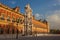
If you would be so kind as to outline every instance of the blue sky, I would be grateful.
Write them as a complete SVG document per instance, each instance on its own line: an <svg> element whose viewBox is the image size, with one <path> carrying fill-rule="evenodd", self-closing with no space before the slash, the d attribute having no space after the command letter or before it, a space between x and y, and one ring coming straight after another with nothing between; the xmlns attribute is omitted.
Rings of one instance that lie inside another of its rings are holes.
<svg viewBox="0 0 60 40"><path fill-rule="evenodd" d="M19 6L20 7L20 10L21 12L24 13L24 8L26 6L26 4L28 4L29 3L33 11L33 15L35 15L35 16L38 19L42 18L42 19L47 19L48 22L50 23L51 28L56 28L59 29L60 26L59 24L60 24L60 22L58 22L60 20L59 16L60 17L60 0L0 0L0 3L2 3L12 8L14 8L14 7ZM59 26L59 27L56 27L56 25ZM55 24L57 24L55 25ZM55 20L54 19L55 19ZM53 20L54 20L54 21ZM54 25L55 25L55 26Z"/></svg>
<svg viewBox="0 0 60 40"><path fill-rule="evenodd" d="M24 9L25 5L29 3L33 11L33 14L37 13L45 15L47 11L48 12L49 11L60 10L59 6L60 8L60 5L55 6L53 6L57 4L54 4L58 2L55 0L0 0L0 2L12 8L17 7L15 6L19 6L21 10L21 12L25 13L24 12Z"/></svg>
<svg viewBox="0 0 60 40"><path fill-rule="evenodd" d="M21 10L21 12L25 13L24 12L24 9L25 5L29 3L33 11L33 14L37 13L42 14L44 15L45 13L51 10L51 11L58 10L60 9L59 7L60 7L59 5L55 6L52 6L56 3L58 3L54 0L0 0L0 2L12 8L15 8L13 7L19 6Z"/></svg>

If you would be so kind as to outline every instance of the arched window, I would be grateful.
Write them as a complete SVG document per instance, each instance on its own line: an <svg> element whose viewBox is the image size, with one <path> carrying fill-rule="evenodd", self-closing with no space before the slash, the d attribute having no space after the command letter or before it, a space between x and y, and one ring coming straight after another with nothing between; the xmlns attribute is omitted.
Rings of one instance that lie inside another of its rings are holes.
<svg viewBox="0 0 60 40"><path fill-rule="evenodd" d="M13 16L12 21L12 22L16 22L15 18Z"/></svg>
<svg viewBox="0 0 60 40"><path fill-rule="evenodd" d="M23 22L22 18L18 18L17 17L16 22L22 24Z"/></svg>
<svg viewBox="0 0 60 40"><path fill-rule="evenodd" d="M4 16L6 15L2 14L1 15L1 19L0 17L1 20L5 20Z"/></svg>
<svg viewBox="0 0 60 40"><path fill-rule="evenodd" d="M7 19L7 21L10 21L10 16L8 16Z"/></svg>
<svg viewBox="0 0 60 40"><path fill-rule="evenodd" d="M1 13L0 11L0 15L1 17Z"/></svg>
<svg viewBox="0 0 60 40"><path fill-rule="evenodd" d="M4 32L3 28L0 28L0 34L3 34L3 30Z"/></svg>
<svg viewBox="0 0 60 40"><path fill-rule="evenodd" d="M23 22L22 18L19 18L19 23L22 24Z"/></svg>
<svg viewBox="0 0 60 40"><path fill-rule="evenodd" d="M17 17L16 22L19 23L20 18L18 18Z"/></svg>

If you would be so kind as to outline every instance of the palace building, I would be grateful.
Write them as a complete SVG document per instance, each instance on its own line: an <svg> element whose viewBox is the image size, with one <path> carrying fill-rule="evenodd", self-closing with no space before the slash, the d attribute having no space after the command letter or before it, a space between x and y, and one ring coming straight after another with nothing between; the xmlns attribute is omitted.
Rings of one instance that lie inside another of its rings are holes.
<svg viewBox="0 0 60 40"><path fill-rule="evenodd" d="M0 34L5 34L3 33L12 34L17 32L17 29L19 33L24 34L29 34L33 33L31 34L38 33L49 33L49 26L48 22L46 23L41 22L36 20L33 16L32 13L32 9L31 9L29 4L25 6L25 14L22 14L19 9L19 7L11 8L5 5L0 3Z"/></svg>

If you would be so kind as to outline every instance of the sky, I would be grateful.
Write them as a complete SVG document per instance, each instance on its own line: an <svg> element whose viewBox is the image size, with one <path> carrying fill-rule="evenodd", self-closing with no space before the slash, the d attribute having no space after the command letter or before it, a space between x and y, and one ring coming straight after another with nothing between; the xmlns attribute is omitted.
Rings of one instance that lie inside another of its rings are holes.
<svg viewBox="0 0 60 40"><path fill-rule="evenodd" d="M10 7L11 8L15 8L13 7L19 6L20 8L20 12L24 14L25 10L24 12L24 7L29 3L33 11L34 12L32 12L34 16L35 14L36 19L46 19L49 23L50 28L53 29L60 29L60 0L0 0L0 3L4 4Z"/></svg>

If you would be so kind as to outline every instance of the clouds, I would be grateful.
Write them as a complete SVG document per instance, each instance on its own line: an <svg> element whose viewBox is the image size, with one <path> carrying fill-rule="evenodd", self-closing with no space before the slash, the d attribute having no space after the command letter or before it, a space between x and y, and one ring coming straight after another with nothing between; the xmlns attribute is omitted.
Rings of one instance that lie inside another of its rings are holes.
<svg viewBox="0 0 60 40"><path fill-rule="evenodd" d="M55 6L60 5L60 0L53 0L56 2L52 5Z"/></svg>
<svg viewBox="0 0 60 40"><path fill-rule="evenodd" d="M60 0L55 0L58 2L60 2Z"/></svg>
<svg viewBox="0 0 60 40"><path fill-rule="evenodd" d="M35 16L36 19L40 19L40 14L36 13Z"/></svg>
<svg viewBox="0 0 60 40"><path fill-rule="evenodd" d="M15 4L16 2L15 1L11 1L11 4Z"/></svg>
<svg viewBox="0 0 60 40"><path fill-rule="evenodd" d="M15 1L11 1L11 4L15 4L16 2Z"/></svg>
<svg viewBox="0 0 60 40"><path fill-rule="evenodd" d="M50 28L53 29L60 29L60 10L56 10L47 12L49 14L46 15L46 19L49 23ZM43 17L44 16L38 13L36 13L35 16L36 19L40 19L41 18L42 20Z"/></svg>
<svg viewBox="0 0 60 40"><path fill-rule="evenodd" d="M51 0L53 1L49 4L51 5L48 5L48 7L55 6L60 6L60 0Z"/></svg>
<svg viewBox="0 0 60 40"><path fill-rule="evenodd" d="M53 29L53 28L56 29L60 29L60 10L54 10L56 11L51 11L52 14L48 16L47 15L47 19L50 24L50 28Z"/></svg>
<svg viewBox="0 0 60 40"><path fill-rule="evenodd" d="M42 15L38 13L37 14L36 12L35 17L37 20L42 19L43 15Z"/></svg>

